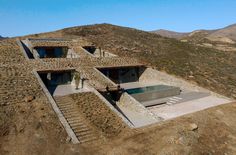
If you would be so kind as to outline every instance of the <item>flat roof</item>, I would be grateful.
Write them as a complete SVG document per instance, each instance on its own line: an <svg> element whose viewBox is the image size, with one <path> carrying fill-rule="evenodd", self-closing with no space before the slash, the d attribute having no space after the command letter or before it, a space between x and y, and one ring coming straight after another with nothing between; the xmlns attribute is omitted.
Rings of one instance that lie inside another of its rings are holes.
<svg viewBox="0 0 236 155"><path fill-rule="evenodd" d="M94 68L101 69L110 69L117 68L115 69L124 68L128 68L141 67L146 67L147 69L147 66L143 64L137 64L135 65L120 66L99 66Z"/></svg>
<svg viewBox="0 0 236 155"><path fill-rule="evenodd" d="M28 38L29 41L72 41L70 39L56 38Z"/></svg>
<svg viewBox="0 0 236 155"><path fill-rule="evenodd" d="M70 48L68 46L62 45L57 45L53 46L55 45L45 46L46 45L41 46L37 45L38 46L33 46L33 48L52 48L61 47Z"/></svg>
<svg viewBox="0 0 236 155"><path fill-rule="evenodd" d="M76 71L76 69L72 68L70 69L55 69L51 70L53 69L43 70L37 70L36 72L40 73L44 73L55 72L63 72L72 71Z"/></svg>

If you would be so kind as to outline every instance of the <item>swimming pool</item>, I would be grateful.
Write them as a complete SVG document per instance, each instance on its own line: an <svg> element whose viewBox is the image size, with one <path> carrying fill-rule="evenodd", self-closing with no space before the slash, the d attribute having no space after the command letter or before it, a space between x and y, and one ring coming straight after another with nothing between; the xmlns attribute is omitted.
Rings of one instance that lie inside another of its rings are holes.
<svg viewBox="0 0 236 155"><path fill-rule="evenodd" d="M155 85L153 86L140 87L138 88L126 89L125 91L133 97L140 102L148 101L152 100L159 99L172 96L179 95L180 93L180 89L181 88L172 86L164 85Z"/></svg>

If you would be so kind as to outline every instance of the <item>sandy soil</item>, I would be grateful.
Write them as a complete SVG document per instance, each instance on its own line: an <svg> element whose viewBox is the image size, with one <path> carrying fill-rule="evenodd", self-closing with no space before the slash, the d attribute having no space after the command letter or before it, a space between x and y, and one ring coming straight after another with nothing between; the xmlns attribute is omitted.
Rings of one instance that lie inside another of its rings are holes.
<svg viewBox="0 0 236 155"><path fill-rule="evenodd" d="M106 145L100 146L99 153L103 154L170 154L236 154L236 121L234 118L236 115L236 104L232 103L213 108L188 115L148 127L136 130L132 134L128 135L124 133L118 138L113 140ZM196 123L199 128L193 131L189 129L190 124ZM98 152L94 152L93 150L89 149L91 151L87 154L98 154Z"/></svg>
<svg viewBox="0 0 236 155"><path fill-rule="evenodd" d="M111 127L106 130L106 124L99 123L106 116L101 114L100 109L93 112L94 115L89 117L99 117L95 123L92 118L87 120L98 128L97 130L106 132L107 137L103 143L92 145L90 144L74 145L66 141L67 137L66 133L60 125L54 113L47 102L39 98L29 103L24 102L11 106L1 107L0 142L0 154L14 154L18 155L37 154L123 154L196 154L232 154L236 153L236 120L234 119L236 116L236 104L234 103L223 105L188 115L172 120L139 129L130 129L126 126L121 130L117 130ZM198 129L193 131L189 129L191 123L197 124ZM117 124L117 122L110 122L111 126ZM113 136L109 136L112 132L116 132ZM105 108L104 112L110 112ZM88 107L92 105L87 105L84 107Z"/></svg>

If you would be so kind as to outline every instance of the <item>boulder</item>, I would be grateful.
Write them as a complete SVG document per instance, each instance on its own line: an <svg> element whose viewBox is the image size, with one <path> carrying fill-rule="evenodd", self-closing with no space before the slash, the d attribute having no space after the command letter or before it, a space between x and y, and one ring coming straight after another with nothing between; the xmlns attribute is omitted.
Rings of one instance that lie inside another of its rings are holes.
<svg viewBox="0 0 236 155"><path fill-rule="evenodd" d="M191 123L190 125L189 123L188 130L193 131L197 130L198 128L197 124L193 123Z"/></svg>
<svg viewBox="0 0 236 155"><path fill-rule="evenodd" d="M30 102L34 100L36 98L33 96L26 96L24 99L25 102Z"/></svg>
<svg viewBox="0 0 236 155"><path fill-rule="evenodd" d="M71 137L67 136L66 141L67 143L71 142Z"/></svg>

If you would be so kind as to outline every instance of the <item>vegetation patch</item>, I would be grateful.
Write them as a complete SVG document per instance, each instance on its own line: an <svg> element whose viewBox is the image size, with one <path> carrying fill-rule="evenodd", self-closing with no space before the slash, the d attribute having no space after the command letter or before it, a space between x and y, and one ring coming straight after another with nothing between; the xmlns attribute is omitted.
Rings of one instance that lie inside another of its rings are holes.
<svg viewBox="0 0 236 155"><path fill-rule="evenodd" d="M93 93L92 93L88 92L90 93L86 93L74 94L70 95L71 97L75 102L78 106L82 114L89 120L91 124L108 137L117 136L120 132L126 128L125 124L122 121L106 104L97 96Z"/></svg>

